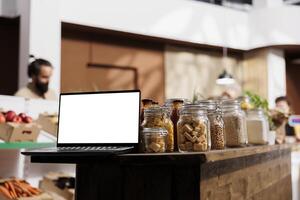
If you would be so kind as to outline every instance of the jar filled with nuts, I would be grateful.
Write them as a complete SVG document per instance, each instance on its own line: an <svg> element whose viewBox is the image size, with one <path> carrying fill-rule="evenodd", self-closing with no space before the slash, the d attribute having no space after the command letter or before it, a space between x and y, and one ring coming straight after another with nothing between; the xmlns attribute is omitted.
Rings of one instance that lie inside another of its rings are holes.
<svg viewBox="0 0 300 200"><path fill-rule="evenodd" d="M174 150L174 127L172 122L170 118L170 112L166 107L162 107L158 106L156 107L151 107L147 109L144 110L144 120L142 124L142 127L145 128L163 128L167 130L167 136L166 143L167 141L166 151L169 152L173 152Z"/></svg>
<svg viewBox="0 0 300 200"><path fill-rule="evenodd" d="M145 153L161 153L166 152L166 145L167 133L166 129L160 128L143 128L143 135L142 139L143 149L142 151Z"/></svg>
<svg viewBox="0 0 300 200"><path fill-rule="evenodd" d="M207 114L210 124L211 144L211 149L212 149L216 150L225 149L225 137L224 122L222 116L222 111L221 111L219 102L215 100L205 100L201 101L198 101L199 104L207 109Z"/></svg>
<svg viewBox="0 0 300 200"><path fill-rule="evenodd" d="M226 146L231 147L240 147L245 146L248 142L247 132L246 125L246 117L244 111L241 109L240 102L235 100L225 100L221 102L221 106L223 114L223 117L225 128Z"/></svg>
<svg viewBox="0 0 300 200"><path fill-rule="evenodd" d="M187 104L182 107L180 112L180 116L179 120L177 124L177 130L178 148L180 152L195 152L208 151L210 148L210 132L209 123L206 110L201 107L201 106L193 104Z"/></svg>

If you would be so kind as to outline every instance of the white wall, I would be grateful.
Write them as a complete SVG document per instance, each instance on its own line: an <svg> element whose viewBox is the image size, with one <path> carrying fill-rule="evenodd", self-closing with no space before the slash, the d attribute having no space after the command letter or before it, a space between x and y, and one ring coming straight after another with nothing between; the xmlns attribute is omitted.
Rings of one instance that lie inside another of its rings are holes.
<svg viewBox="0 0 300 200"><path fill-rule="evenodd" d="M150 1L144 0L125 0L127 1L112 0L108 1L104 0L88 0L83 3L82 0L65 0L60 1L61 15L61 20L67 22L124 31L167 38L175 39L197 43L224 46L229 46L233 48L247 49L248 27L248 17L247 13L205 3L187 0L154 0Z"/></svg>
<svg viewBox="0 0 300 200"><path fill-rule="evenodd" d="M50 87L54 89L58 92L60 91L60 62L61 50L60 52L61 44L61 26L59 14L59 0L31 0L30 23L30 54L46 59L50 61L54 67L54 73L52 77L52 81L50 83Z"/></svg>
<svg viewBox="0 0 300 200"><path fill-rule="evenodd" d="M18 12L21 16L20 21L20 25L19 46L19 75L18 73L19 79L19 88L25 86L28 81L27 71L28 61L29 63L30 48L29 44L30 44L30 16L30 1L26 0L22 0L18 1Z"/></svg>
<svg viewBox="0 0 300 200"><path fill-rule="evenodd" d="M18 15L17 4L16 0L0 0L0 16L11 17L17 16Z"/></svg>
<svg viewBox="0 0 300 200"><path fill-rule="evenodd" d="M269 106L272 108L276 107L275 106L275 100L277 97L286 95L286 66L284 54L283 50L271 49L267 52L268 82L268 96Z"/></svg>
<svg viewBox="0 0 300 200"><path fill-rule="evenodd" d="M21 27L20 42L19 87L25 86L28 81L27 72L27 68L29 60L29 55L31 54L38 58L42 58L46 59L50 61L54 67L54 73L49 86L59 93L60 89L60 61L61 27L59 13L59 5L58 0L19 0L18 3L19 8L19 12L21 16Z"/></svg>
<svg viewBox="0 0 300 200"><path fill-rule="evenodd" d="M250 37L248 38L249 42L248 50L249 49L266 46L277 45L283 45L292 44L300 45L300 28L299 24L300 20L300 6L282 5L284 6L276 6L260 9L255 9L249 13L249 33Z"/></svg>

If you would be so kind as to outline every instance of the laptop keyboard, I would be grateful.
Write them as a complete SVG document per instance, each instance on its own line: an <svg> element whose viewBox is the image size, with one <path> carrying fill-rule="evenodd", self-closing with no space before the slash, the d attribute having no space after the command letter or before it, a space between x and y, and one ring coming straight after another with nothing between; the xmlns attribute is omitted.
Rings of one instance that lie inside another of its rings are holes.
<svg viewBox="0 0 300 200"><path fill-rule="evenodd" d="M117 151L129 149L129 147L125 147L109 146L89 146L87 147L58 147L56 148L60 151Z"/></svg>

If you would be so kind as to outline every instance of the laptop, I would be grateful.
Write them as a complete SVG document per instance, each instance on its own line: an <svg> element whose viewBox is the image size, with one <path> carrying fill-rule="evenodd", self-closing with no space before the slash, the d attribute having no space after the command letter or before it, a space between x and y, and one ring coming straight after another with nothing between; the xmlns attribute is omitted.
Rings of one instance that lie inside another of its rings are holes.
<svg viewBox="0 0 300 200"><path fill-rule="evenodd" d="M62 153L66 154L81 153L91 153L91 152L99 154L104 153L116 153L114 154L129 152L135 149L138 145L139 137L140 115L140 106L141 94L139 90L129 90L125 91L112 91L100 92L78 93L64 93L60 94L59 103L59 120L58 124L57 143L56 147L51 148L35 149L22 152L25 155L32 155L50 153Z"/></svg>

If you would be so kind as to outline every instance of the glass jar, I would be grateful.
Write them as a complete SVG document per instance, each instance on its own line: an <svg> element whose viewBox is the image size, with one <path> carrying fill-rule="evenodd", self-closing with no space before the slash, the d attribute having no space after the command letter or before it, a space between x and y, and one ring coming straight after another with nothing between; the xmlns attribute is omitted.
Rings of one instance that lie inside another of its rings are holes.
<svg viewBox="0 0 300 200"><path fill-rule="evenodd" d="M187 104L182 107L180 112L180 116L179 120L177 124L177 130L178 148L180 152L195 152L208 151L210 148L210 135L209 122L207 117L207 113L205 109L201 108L201 106L193 104Z"/></svg>
<svg viewBox="0 0 300 200"><path fill-rule="evenodd" d="M241 109L239 101L233 100L224 100L221 102L221 106L223 114L223 119L225 127L226 146L231 147L241 147L246 145L248 141L247 135L246 122L246 116L243 110Z"/></svg>
<svg viewBox="0 0 300 200"><path fill-rule="evenodd" d="M268 142L268 137L269 127L268 120L262 109L255 109L251 110L248 110L247 113L247 124L248 142L251 144L267 144Z"/></svg>
<svg viewBox="0 0 300 200"><path fill-rule="evenodd" d="M184 99L180 99L175 98L177 99L167 99L164 105L166 107L170 110L170 117L174 126L176 126L179 119L179 111L182 107L184 103L188 102L188 100ZM174 128L174 150L176 151L178 150L177 139L177 128Z"/></svg>
<svg viewBox="0 0 300 200"><path fill-rule="evenodd" d="M225 137L224 122L222 116L222 111L221 111L219 102L214 100L204 100L202 101L198 101L199 105L205 107L207 110L207 114L210 124L211 145L211 149L217 150L224 149L225 149Z"/></svg>
<svg viewBox="0 0 300 200"><path fill-rule="evenodd" d="M141 103L142 101L141 116L141 120L140 118L141 122L143 122L144 118L144 110L150 108L152 106L153 102L153 100L149 99L142 99Z"/></svg>
<svg viewBox="0 0 300 200"><path fill-rule="evenodd" d="M166 148L167 152L173 152L174 150L174 127L172 122L170 118L170 112L166 107L162 107L156 106L158 107L151 107L147 109L144 110L144 120L142 124L142 127L145 128L164 128L166 129L168 133L167 138L167 146Z"/></svg>
<svg viewBox="0 0 300 200"><path fill-rule="evenodd" d="M147 153L161 153L166 152L166 148L167 144L166 140L167 138L167 130L162 128L143 128L142 141L142 152Z"/></svg>
<svg viewBox="0 0 300 200"><path fill-rule="evenodd" d="M252 109L253 109L253 106L249 97L250 96L240 96L242 97L238 97L237 99L240 103L241 109L245 111Z"/></svg>

